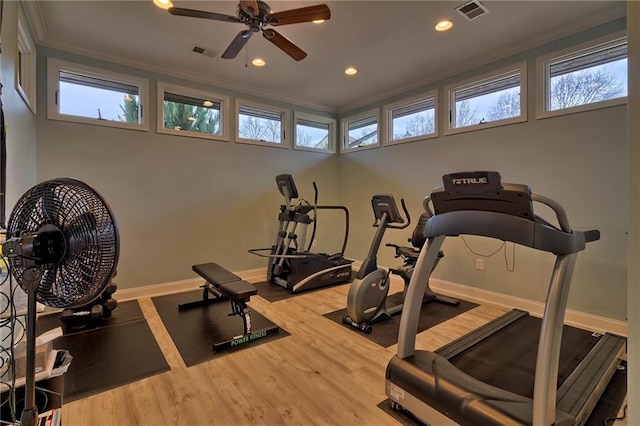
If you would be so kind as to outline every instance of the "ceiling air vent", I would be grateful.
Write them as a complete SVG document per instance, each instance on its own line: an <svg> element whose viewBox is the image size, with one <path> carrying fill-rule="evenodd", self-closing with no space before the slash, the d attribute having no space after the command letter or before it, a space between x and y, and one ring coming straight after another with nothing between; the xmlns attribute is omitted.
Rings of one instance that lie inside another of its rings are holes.
<svg viewBox="0 0 640 426"><path fill-rule="evenodd" d="M483 4L476 0L472 0L456 8L456 9L466 20L471 21L489 12L489 11Z"/></svg>
<svg viewBox="0 0 640 426"><path fill-rule="evenodd" d="M214 50L198 46L194 46L192 50L193 52L204 55L205 56L211 57L215 57L216 56L216 52Z"/></svg>

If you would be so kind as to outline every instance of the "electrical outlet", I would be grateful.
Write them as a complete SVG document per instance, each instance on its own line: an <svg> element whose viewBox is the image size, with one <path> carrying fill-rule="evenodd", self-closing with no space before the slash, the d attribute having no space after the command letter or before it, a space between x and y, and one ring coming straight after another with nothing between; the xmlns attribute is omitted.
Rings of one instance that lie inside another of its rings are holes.
<svg viewBox="0 0 640 426"><path fill-rule="evenodd" d="M484 268L484 263L483 259L476 259L476 269L479 270L483 270Z"/></svg>

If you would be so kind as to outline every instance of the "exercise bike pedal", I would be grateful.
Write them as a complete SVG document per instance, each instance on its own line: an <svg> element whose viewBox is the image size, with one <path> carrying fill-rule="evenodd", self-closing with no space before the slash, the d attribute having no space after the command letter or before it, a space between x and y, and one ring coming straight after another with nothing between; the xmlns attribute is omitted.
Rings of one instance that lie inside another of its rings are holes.
<svg viewBox="0 0 640 426"><path fill-rule="evenodd" d="M352 319L348 316L343 316L342 321L345 325L349 325L365 333L366 334L371 334L373 329L371 325L364 323L359 324L351 320Z"/></svg>

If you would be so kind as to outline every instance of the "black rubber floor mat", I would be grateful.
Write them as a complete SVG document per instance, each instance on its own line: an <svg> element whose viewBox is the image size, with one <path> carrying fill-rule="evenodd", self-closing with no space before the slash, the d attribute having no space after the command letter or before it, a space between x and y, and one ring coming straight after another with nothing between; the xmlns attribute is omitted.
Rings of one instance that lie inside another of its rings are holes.
<svg viewBox="0 0 640 426"><path fill-rule="evenodd" d="M164 324L187 366L192 366L232 352L272 341L290 335L281 328L278 333L261 338L217 353L213 351L212 344L243 333L243 320L238 316L229 316L231 309L229 301L222 301L202 307L198 307L182 311L178 311L178 304L194 301L202 298L202 290L193 291L151 298ZM254 332L274 325L271 321L252 309L251 314L252 330Z"/></svg>
<svg viewBox="0 0 640 426"><path fill-rule="evenodd" d="M65 334L53 341L53 348L68 350L73 359L64 377L64 387L63 398L65 403L83 398L140 380L147 377L164 372L170 369L144 317L137 301L129 301L120 304L113 313L112 318L98 321L87 328L65 330ZM58 314L51 314L38 319L37 332L42 332L61 325Z"/></svg>
<svg viewBox="0 0 640 426"><path fill-rule="evenodd" d="M387 320L383 320L377 323L372 326L373 330L371 334L366 334L349 325L343 324L342 318L347 315L347 308L325 314L325 317L332 320L380 345L384 347L388 347L397 343L401 314L399 313ZM421 332L441 323L478 306L479 305L462 300L458 306L432 302L425 304L422 308L418 326L418 332ZM402 301L402 293L396 293L389 296L389 306L392 306Z"/></svg>
<svg viewBox="0 0 640 426"><path fill-rule="evenodd" d="M340 285L349 284L347 283L343 283L300 292L296 293L292 293L287 289L278 285L266 281L254 283L258 291L258 295L271 303L297 296L311 293Z"/></svg>
<svg viewBox="0 0 640 426"><path fill-rule="evenodd" d="M69 402L124 385L170 370L168 365L145 319L102 328L83 333L79 333L65 336L54 341L54 347L58 349L67 349L74 358L65 376L64 393L64 403Z"/></svg>
<svg viewBox="0 0 640 426"><path fill-rule="evenodd" d="M120 302L110 316L104 318L75 321L74 323L65 323L61 321L59 313L54 313L43 315L38 318L36 327L38 335L43 332L58 327L62 327L64 335L87 331L137 320L144 320L144 315L137 301L132 300L130 301Z"/></svg>

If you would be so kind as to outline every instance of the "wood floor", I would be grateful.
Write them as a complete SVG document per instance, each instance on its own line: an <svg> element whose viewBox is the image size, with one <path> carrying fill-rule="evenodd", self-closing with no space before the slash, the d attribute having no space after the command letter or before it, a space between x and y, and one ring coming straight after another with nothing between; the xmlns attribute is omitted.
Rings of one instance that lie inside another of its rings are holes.
<svg viewBox="0 0 640 426"><path fill-rule="evenodd" d="M387 363L395 352L396 347L384 348L325 318L321 315L345 307L348 284L271 303L257 296L252 297L250 306L289 332L290 336L265 344L245 349L187 369L149 298L139 299L144 314L170 366L170 371L101 394L63 405L64 426L139 425L395 425L400 424L377 406L384 398L384 374ZM420 348L433 350L505 312L504 308L482 305L420 334L417 343Z"/></svg>

